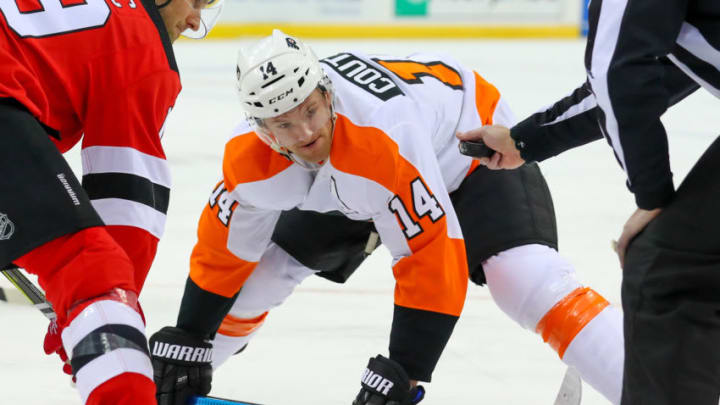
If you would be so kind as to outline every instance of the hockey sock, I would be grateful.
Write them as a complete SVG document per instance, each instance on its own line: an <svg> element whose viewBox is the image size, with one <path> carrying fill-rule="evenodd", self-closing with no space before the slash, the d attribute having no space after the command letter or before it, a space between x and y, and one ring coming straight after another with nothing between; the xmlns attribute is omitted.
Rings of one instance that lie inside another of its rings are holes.
<svg viewBox="0 0 720 405"><path fill-rule="evenodd" d="M213 368L215 369L218 367L231 356L237 353L246 346L255 333L263 324L268 312L262 314L253 318L240 318L229 314L224 318L220 327L212 343L214 351Z"/></svg>
<svg viewBox="0 0 720 405"><path fill-rule="evenodd" d="M153 371L149 356L144 323L138 311L137 298L135 293L119 289L115 289L107 294L81 303L72 309L69 323L62 332L63 345L70 355L73 372L77 380L77 387L84 404L123 405L137 404L144 405L155 404Z"/></svg>
<svg viewBox="0 0 720 405"><path fill-rule="evenodd" d="M610 306L606 299L590 288L585 287L574 290L549 310L538 324L536 330L542 337L559 355L563 362L576 368L580 373L581 377L614 404L619 404L622 385L622 373L624 354L622 328L622 314L617 308Z"/></svg>
<svg viewBox="0 0 720 405"><path fill-rule="evenodd" d="M92 391L85 405L106 405L110 404L115 405L156 405L155 392L156 388L154 382L143 375L132 373L125 373L113 378L102 384Z"/></svg>

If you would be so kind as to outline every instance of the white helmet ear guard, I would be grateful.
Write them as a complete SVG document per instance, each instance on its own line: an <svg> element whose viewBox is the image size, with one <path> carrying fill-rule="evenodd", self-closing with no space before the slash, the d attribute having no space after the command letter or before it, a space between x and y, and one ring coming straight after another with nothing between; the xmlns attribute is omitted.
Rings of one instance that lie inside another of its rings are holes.
<svg viewBox="0 0 720 405"><path fill-rule="evenodd" d="M314 52L302 42L275 29L272 34L244 51L239 52L236 70L237 78L237 89L243 110L250 117L263 119L277 116L289 111L303 102L321 82L325 75Z"/></svg>

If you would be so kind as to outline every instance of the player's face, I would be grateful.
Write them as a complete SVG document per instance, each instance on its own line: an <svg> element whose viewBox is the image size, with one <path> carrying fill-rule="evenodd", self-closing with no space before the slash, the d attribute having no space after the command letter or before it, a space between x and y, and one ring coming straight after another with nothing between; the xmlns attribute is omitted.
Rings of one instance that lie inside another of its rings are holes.
<svg viewBox="0 0 720 405"><path fill-rule="evenodd" d="M171 41L174 42L184 30L189 29L195 31L200 28L201 20L200 11L207 5L207 0L170 0L170 3L163 7L159 8L160 13L162 17ZM156 0L156 5L164 4L166 0Z"/></svg>
<svg viewBox="0 0 720 405"><path fill-rule="evenodd" d="M269 131L277 140L280 145L286 148L297 156L309 162L314 163L326 160L329 156L332 142L331 97L329 93L315 89L313 93L301 104L288 112L276 117L263 120Z"/></svg>

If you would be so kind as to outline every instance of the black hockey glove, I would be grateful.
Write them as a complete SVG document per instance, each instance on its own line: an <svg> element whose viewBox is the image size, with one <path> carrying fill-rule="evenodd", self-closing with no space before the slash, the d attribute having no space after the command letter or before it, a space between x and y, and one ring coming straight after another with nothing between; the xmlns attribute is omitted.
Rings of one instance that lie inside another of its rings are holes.
<svg viewBox="0 0 720 405"><path fill-rule="evenodd" d="M425 391L422 386L410 387L410 380L407 374L400 364L381 355L378 355L374 358L370 358L368 365L361 377L361 389L355 400L353 401L353 405L411 405L419 403L424 397Z"/></svg>
<svg viewBox="0 0 720 405"><path fill-rule="evenodd" d="M197 395L205 396L210 392L212 375L212 344L206 340L190 334L182 329L174 327L165 327L152 335L149 341L152 354L152 363L154 371L154 379L157 390L156 396L158 405L186 405L190 396Z"/></svg>

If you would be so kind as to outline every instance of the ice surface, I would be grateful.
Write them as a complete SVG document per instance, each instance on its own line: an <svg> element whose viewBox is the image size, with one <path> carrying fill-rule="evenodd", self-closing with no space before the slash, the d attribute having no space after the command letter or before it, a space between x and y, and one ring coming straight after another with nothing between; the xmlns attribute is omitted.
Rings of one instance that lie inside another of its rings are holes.
<svg viewBox="0 0 720 405"><path fill-rule="evenodd" d="M386 352L392 312L393 281L387 253L381 249L343 286L318 278L309 278L283 306L271 312L262 330L245 352L228 362L213 378L213 395L280 405L350 404L358 389L360 374L370 356ZM218 42L180 41L175 47L184 87L168 123L164 143L172 169L174 183L166 231L141 298L151 333L174 322L187 272L188 257L195 240L196 220L219 175L224 140L241 117L234 91L234 65L239 41ZM486 288L471 285L463 314L436 370L424 405L503 404L507 405L552 404L566 368L536 334L523 330L495 307ZM635 206L624 185L624 176L605 141L599 141L541 164L553 193L558 218L561 252L576 266L579 279L605 295L613 304L619 304L621 271L610 244ZM583 40L481 41L309 41L321 57L343 50L352 49L401 56L417 51L450 53L496 85L520 119L567 94L584 81ZM58 358L43 355L42 342L47 321L35 308L0 304L0 373L0 404L51 405L80 404L80 399L61 370ZM683 178L702 151L720 131L719 102L701 90L666 114L676 184ZM609 403L586 385L583 405ZM77 150L69 155L76 170L79 162Z"/></svg>

